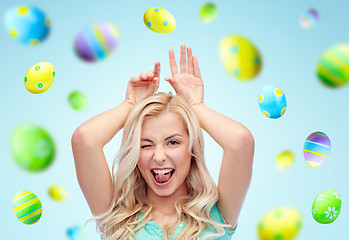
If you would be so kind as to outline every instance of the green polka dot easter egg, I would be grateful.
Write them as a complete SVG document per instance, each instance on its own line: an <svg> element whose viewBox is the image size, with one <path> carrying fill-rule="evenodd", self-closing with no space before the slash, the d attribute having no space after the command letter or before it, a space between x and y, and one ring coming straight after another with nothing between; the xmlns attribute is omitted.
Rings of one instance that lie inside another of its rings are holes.
<svg viewBox="0 0 349 240"><path fill-rule="evenodd" d="M71 107L75 110L79 111L81 110L85 110L87 107L87 99L84 94L78 91L74 91L70 93L68 97L68 102Z"/></svg>
<svg viewBox="0 0 349 240"><path fill-rule="evenodd" d="M168 33L172 32L175 28L176 27L176 23L175 19L171 13L164 9L157 7L152 7L154 8L150 8L144 13L143 20L145 25L151 30L158 33Z"/></svg>
<svg viewBox="0 0 349 240"><path fill-rule="evenodd" d="M28 171L33 172L37 172L42 171L49 167L52 163L54 159L55 155L55 145L53 140L49 133L43 128L32 123L23 123L16 127L12 134L10 142L10 146L13 158L16 164L22 168Z"/></svg>
<svg viewBox="0 0 349 240"><path fill-rule="evenodd" d="M324 52L319 61L316 68L316 74L319 79L325 86L333 88L337 88L341 87L345 85L349 82L349 44L339 44Z"/></svg>
<svg viewBox="0 0 349 240"><path fill-rule="evenodd" d="M30 225L35 223L38 222L41 217L42 213L42 205L38 197L33 193L29 191L25 190L21 190L16 193L16 194L13 201L13 209L16 216L18 220L25 224Z"/></svg>
<svg viewBox="0 0 349 240"><path fill-rule="evenodd" d="M341 199L339 195L336 191L332 189L328 189L320 193L315 199L313 203L312 210L312 215L314 219L318 222L322 224L328 224L334 222L338 217L340 213L341 209Z"/></svg>
<svg viewBox="0 0 349 240"><path fill-rule="evenodd" d="M282 206L284 207L278 207L273 209L269 211L263 216L257 227L258 240L291 240L295 239L299 232L301 228L302 224L302 217L299 211L293 207Z"/></svg>
<svg viewBox="0 0 349 240"><path fill-rule="evenodd" d="M40 62L31 67L27 72L24 78L24 84L27 90L32 93L35 94L39 94L44 92L48 90L51 86L52 85L55 78L56 74L54 66L50 63L46 62Z"/></svg>
<svg viewBox="0 0 349 240"><path fill-rule="evenodd" d="M235 35L231 35L223 38L220 43L219 50L220 58L226 71L234 78L243 81L247 81L252 79L256 77L260 71L262 65L262 61L261 56L258 50L254 45L254 44L244 37Z"/></svg>

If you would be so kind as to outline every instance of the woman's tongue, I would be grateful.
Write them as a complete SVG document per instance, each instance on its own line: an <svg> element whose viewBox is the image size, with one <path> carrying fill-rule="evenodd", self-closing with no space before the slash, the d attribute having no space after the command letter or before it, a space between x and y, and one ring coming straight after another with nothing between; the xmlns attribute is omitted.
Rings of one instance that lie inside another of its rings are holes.
<svg viewBox="0 0 349 240"><path fill-rule="evenodd" d="M170 179L171 175L171 173L164 174L162 173L157 173L159 174L155 174L155 178L157 182L161 183L166 182Z"/></svg>

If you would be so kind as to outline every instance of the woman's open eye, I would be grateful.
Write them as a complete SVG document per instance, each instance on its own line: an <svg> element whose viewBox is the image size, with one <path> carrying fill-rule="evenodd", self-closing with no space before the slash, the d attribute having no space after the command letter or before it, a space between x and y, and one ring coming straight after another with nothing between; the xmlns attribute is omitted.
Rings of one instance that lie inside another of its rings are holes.
<svg viewBox="0 0 349 240"><path fill-rule="evenodd" d="M167 143L170 145L175 145L179 144L179 142L174 140L172 140Z"/></svg>

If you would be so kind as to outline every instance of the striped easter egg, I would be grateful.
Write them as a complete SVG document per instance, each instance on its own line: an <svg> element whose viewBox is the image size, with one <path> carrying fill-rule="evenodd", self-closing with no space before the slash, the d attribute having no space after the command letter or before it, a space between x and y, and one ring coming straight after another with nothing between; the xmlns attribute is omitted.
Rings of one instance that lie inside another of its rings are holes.
<svg viewBox="0 0 349 240"><path fill-rule="evenodd" d="M110 55L119 43L120 35L119 30L113 24L105 23L96 23L86 27L80 32L78 34L75 39L74 44L75 51L80 58L81 59L87 62L93 62L99 60L103 60L106 56Z"/></svg>
<svg viewBox="0 0 349 240"><path fill-rule="evenodd" d="M309 135L304 144L303 150L303 154L306 161L309 166L313 167L317 167L321 165L327 158L330 152L331 148L331 143L329 138L325 133L317 131Z"/></svg>
<svg viewBox="0 0 349 240"><path fill-rule="evenodd" d="M42 205L38 197L33 193L29 191L25 190L21 190L17 192L13 202L13 209L15 214L19 221L20 221L25 224L30 225L36 223L40 218L42 214Z"/></svg>
<svg viewBox="0 0 349 240"><path fill-rule="evenodd" d="M324 52L319 61L317 65L317 70L316 72L317 76L322 83L329 87L336 88L341 87L345 85L349 82L349 44L339 44Z"/></svg>

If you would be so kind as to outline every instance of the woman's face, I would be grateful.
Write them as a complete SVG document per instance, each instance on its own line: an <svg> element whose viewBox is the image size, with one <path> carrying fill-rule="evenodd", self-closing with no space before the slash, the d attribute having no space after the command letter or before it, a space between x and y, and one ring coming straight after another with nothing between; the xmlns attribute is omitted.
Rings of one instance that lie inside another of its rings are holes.
<svg viewBox="0 0 349 240"><path fill-rule="evenodd" d="M175 113L166 111L152 117L144 119L142 126L141 137L141 145L140 154L137 166L146 182L148 194L164 197L172 196L176 197L184 195L187 193L185 181L190 169L191 159L191 153L188 151L189 147L189 136L186 130L183 122ZM173 171L168 173L156 171L157 170L166 170L165 169L171 170Z"/></svg>

